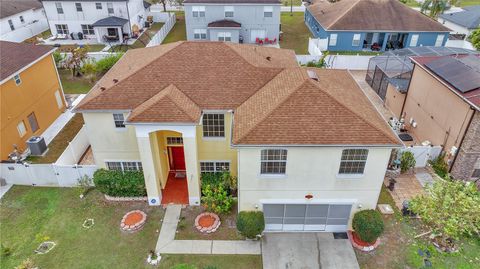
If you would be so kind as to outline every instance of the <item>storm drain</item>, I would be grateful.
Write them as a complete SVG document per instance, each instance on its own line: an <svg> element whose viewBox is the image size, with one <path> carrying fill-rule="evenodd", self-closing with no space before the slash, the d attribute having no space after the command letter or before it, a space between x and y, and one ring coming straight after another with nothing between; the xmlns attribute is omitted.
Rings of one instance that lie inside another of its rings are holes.
<svg viewBox="0 0 480 269"><path fill-rule="evenodd" d="M347 233L343 232L338 232L340 233L333 233L334 239L348 239L348 237Z"/></svg>

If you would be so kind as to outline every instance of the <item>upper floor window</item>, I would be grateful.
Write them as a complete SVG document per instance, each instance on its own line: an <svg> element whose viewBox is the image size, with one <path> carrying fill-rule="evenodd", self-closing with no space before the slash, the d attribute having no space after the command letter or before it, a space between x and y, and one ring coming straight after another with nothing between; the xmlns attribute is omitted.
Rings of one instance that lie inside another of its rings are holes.
<svg viewBox="0 0 480 269"><path fill-rule="evenodd" d="M223 15L227 18L230 17L234 17L234 7L232 6L225 6L224 11L225 14Z"/></svg>
<svg viewBox="0 0 480 269"><path fill-rule="evenodd" d="M23 16L19 16L19 18L22 24L25 23L24 17Z"/></svg>
<svg viewBox="0 0 480 269"><path fill-rule="evenodd" d="M75 3L76 11L79 12L83 12L83 9L81 3Z"/></svg>
<svg viewBox="0 0 480 269"><path fill-rule="evenodd" d="M12 20L11 19L9 20L8 21L10 28L12 31L16 29L15 28Z"/></svg>
<svg viewBox="0 0 480 269"><path fill-rule="evenodd" d="M109 15L115 14L114 13L113 3L109 2L111 3L107 3L107 10Z"/></svg>
<svg viewBox="0 0 480 269"><path fill-rule="evenodd" d="M102 8L102 3L95 3L95 5L97 10L102 10L103 6Z"/></svg>
<svg viewBox="0 0 480 269"><path fill-rule="evenodd" d="M28 115L28 119L30 127L32 132L36 132L39 128L39 126L34 112L32 112L32 113Z"/></svg>
<svg viewBox="0 0 480 269"><path fill-rule="evenodd" d="M20 121L17 126L17 130L19 134L20 137L23 137L26 133L26 129L25 125L23 121Z"/></svg>
<svg viewBox="0 0 480 269"><path fill-rule="evenodd" d="M221 114L213 113L211 114L204 114L203 117L202 121L203 129L203 137L223 137L225 136L224 115L225 114Z"/></svg>
<svg viewBox="0 0 480 269"><path fill-rule="evenodd" d="M200 164L200 171L202 174L209 173L214 173L229 172L230 170L230 162L222 161L201 161Z"/></svg>
<svg viewBox="0 0 480 269"><path fill-rule="evenodd" d="M205 6L193 6L192 9L192 13L193 17L205 17Z"/></svg>
<svg viewBox="0 0 480 269"><path fill-rule="evenodd" d="M336 34L330 34L329 45L332 46L336 46L337 43L337 39L338 35Z"/></svg>
<svg viewBox="0 0 480 269"><path fill-rule="evenodd" d="M94 29L92 25L87 25L83 24L81 25L82 31L82 33L85 35L93 35L95 34Z"/></svg>
<svg viewBox="0 0 480 269"><path fill-rule="evenodd" d="M363 174L365 167L368 155L368 149L343 149L342 153L339 171L339 174Z"/></svg>
<svg viewBox="0 0 480 269"><path fill-rule="evenodd" d="M18 74L13 77L13 78L15 82L15 83L17 86L21 84L21 82L22 82L19 74Z"/></svg>
<svg viewBox="0 0 480 269"><path fill-rule="evenodd" d="M120 113L117 113L113 114L113 116L116 129L117 128L125 128L124 117L124 115Z"/></svg>
<svg viewBox="0 0 480 269"><path fill-rule="evenodd" d="M64 24L56 24L55 27L56 25L57 34L64 34L68 35L69 34L68 25Z"/></svg>
<svg viewBox="0 0 480 269"><path fill-rule="evenodd" d="M360 46L360 42L361 34L355 34L353 35L352 46Z"/></svg>
<svg viewBox="0 0 480 269"><path fill-rule="evenodd" d="M63 7L62 8L62 3L56 2L55 4L57 11L58 14L64 14Z"/></svg>
<svg viewBox="0 0 480 269"><path fill-rule="evenodd" d="M287 150L283 149L265 149L261 151L261 174L286 174Z"/></svg>
<svg viewBox="0 0 480 269"><path fill-rule="evenodd" d="M108 169L111 170L115 170L124 172L127 171L143 171L142 164L141 162L133 161L107 161L109 162L105 162Z"/></svg>
<svg viewBox="0 0 480 269"><path fill-rule="evenodd" d="M273 17L273 7L271 6L265 6L264 9L264 17Z"/></svg>
<svg viewBox="0 0 480 269"><path fill-rule="evenodd" d="M224 41L228 42L231 41L231 32L220 32L217 34L218 40L219 41Z"/></svg>
<svg viewBox="0 0 480 269"><path fill-rule="evenodd" d="M207 30L205 29L194 29L194 39L201 40L206 40L207 38Z"/></svg>

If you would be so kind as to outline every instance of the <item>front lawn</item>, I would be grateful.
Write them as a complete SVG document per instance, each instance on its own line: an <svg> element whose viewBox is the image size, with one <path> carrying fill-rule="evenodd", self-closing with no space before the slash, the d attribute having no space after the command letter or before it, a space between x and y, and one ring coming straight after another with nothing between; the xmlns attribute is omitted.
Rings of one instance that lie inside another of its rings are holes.
<svg viewBox="0 0 480 269"><path fill-rule="evenodd" d="M295 50L296 54L308 54L308 47L309 37L312 36L308 28L305 24L304 19L304 12L295 12L291 13L281 12L281 30L283 33L282 38L279 43L281 48Z"/></svg>
<svg viewBox="0 0 480 269"><path fill-rule="evenodd" d="M174 26L166 37L162 43L163 44L165 44L179 41L183 41L187 39L186 36L186 32L185 17L183 12L175 12L177 21L176 22Z"/></svg>
<svg viewBox="0 0 480 269"><path fill-rule="evenodd" d="M92 88L95 83L95 82L90 81L89 79L84 76L77 77L73 77L70 70L66 69L58 69L59 74L63 89L65 94L81 94L88 93L88 91Z"/></svg>
<svg viewBox="0 0 480 269"><path fill-rule="evenodd" d="M161 207L152 207L143 202L107 202L100 193L94 190L87 194L86 198L80 199L76 188L55 188L20 186L14 186L2 199L0 203L0 214L1 244L11 249L11 255L0 259L0 268L13 268L29 257L40 268L58 269L69 268L152 268L144 264L149 250L154 249L158 236L164 211ZM129 211L139 209L147 213L147 222L142 230L136 233L126 233L121 231L119 227L122 216ZM56 247L47 254L33 254L35 250L41 242L47 240L56 242ZM81 226L86 218L94 218L94 226L87 230Z"/></svg>
<svg viewBox="0 0 480 269"><path fill-rule="evenodd" d="M162 255L162 260L159 267L161 269L167 269L176 268L175 265L183 264L187 264L194 267L177 267L180 269L197 269L212 268L223 269L227 268L244 269L262 269L262 257L259 255L192 255L188 255Z"/></svg>
<svg viewBox="0 0 480 269"><path fill-rule="evenodd" d="M302 0L282 0L282 5L285 6L292 6L290 5L297 6L301 6L302 2Z"/></svg>

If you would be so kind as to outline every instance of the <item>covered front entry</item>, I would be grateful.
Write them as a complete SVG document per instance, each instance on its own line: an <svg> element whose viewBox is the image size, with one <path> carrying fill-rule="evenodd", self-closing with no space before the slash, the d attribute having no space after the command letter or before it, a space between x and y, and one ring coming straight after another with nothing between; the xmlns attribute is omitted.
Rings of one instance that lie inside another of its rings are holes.
<svg viewBox="0 0 480 269"><path fill-rule="evenodd" d="M170 171L185 171L186 168L185 165L184 149L183 146L168 146L169 163L170 167Z"/></svg>
<svg viewBox="0 0 480 269"><path fill-rule="evenodd" d="M352 206L351 204L263 204L263 209L267 231L318 231L343 232L347 230Z"/></svg>

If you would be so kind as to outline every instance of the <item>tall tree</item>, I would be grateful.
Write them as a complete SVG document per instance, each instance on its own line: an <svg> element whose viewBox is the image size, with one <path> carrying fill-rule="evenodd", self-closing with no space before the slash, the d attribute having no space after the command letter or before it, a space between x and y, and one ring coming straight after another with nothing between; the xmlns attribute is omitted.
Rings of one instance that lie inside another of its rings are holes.
<svg viewBox="0 0 480 269"><path fill-rule="evenodd" d="M421 6L421 12L425 14L427 14L427 10L428 11L428 15L432 18L436 18L445 11L448 5L448 1L446 0L425 0Z"/></svg>

